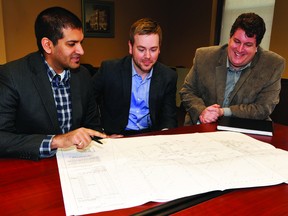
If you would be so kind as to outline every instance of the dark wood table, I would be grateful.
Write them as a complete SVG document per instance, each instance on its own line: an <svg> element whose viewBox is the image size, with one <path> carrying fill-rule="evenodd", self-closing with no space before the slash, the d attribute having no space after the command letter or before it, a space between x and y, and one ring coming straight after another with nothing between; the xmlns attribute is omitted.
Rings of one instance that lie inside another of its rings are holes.
<svg viewBox="0 0 288 216"><path fill-rule="evenodd" d="M61 215L65 215L65 211L62 194L56 158L44 159L38 162L16 159L0 159L0 215L42 215L50 215L54 216ZM176 216L191 215L282 215L288 215L288 184L279 184L281 185L253 188L232 190L224 194L192 206L172 214ZM254 135L250 136L262 141L268 142L281 149L288 150L288 126L278 124L274 124L274 133L273 137ZM134 214L163 205L162 203L149 202L143 205L131 208L93 214L99 216L117 215L117 216ZM154 134L176 134L196 132L207 132L216 131L216 124L202 125L183 127L161 132L149 133L149 135Z"/></svg>

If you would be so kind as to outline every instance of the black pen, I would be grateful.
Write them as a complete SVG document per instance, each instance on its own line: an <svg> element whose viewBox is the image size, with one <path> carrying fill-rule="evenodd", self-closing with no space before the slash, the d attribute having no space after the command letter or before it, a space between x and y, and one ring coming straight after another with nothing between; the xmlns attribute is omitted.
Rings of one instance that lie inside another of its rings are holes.
<svg viewBox="0 0 288 216"><path fill-rule="evenodd" d="M100 144L104 144L99 140L102 139L102 138L96 136L92 136L94 137L91 137L91 139Z"/></svg>

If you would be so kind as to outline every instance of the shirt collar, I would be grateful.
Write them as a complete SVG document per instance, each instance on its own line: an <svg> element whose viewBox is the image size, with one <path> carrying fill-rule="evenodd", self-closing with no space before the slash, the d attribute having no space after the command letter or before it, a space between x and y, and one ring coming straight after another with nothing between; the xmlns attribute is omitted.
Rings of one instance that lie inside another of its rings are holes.
<svg viewBox="0 0 288 216"><path fill-rule="evenodd" d="M55 78L57 74L52 67L50 67L48 63L44 58L43 56L44 63L46 67L49 80L50 80L51 83L54 78L55 80ZM70 80L71 74L69 69L65 70L62 70L64 71L60 74L59 74L61 78L60 80L61 80L65 83L66 83Z"/></svg>

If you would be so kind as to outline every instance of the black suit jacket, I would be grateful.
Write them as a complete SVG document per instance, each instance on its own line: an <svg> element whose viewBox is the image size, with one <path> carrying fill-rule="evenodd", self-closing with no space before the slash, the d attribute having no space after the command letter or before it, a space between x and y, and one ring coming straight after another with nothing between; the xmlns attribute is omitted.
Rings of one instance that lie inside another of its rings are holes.
<svg viewBox="0 0 288 216"><path fill-rule="evenodd" d="M8 63L0 68L0 154L1 157L14 157L37 160L39 159L39 148L42 141L47 135L61 134L61 130L58 124L57 111L55 104L50 82L46 70L43 60L39 52L35 52L15 61ZM72 129L83 127L98 129L100 128L100 119L96 107L96 103L93 98L91 77L86 68L80 66L79 68L71 71L71 78L70 82L72 106Z"/></svg>
<svg viewBox="0 0 288 216"><path fill-rule="evenodd" d="M131 97L132 75L132 61L131 56L127 56L122 59L118 60L103 61L98 71L93 78L93 84L96 100L101 104L100 108L101 118L105 132L108 134L122 134L128 122ZM149 106L152 125L152 130L160 130L164 128L172 128L177 127L176 95L177 73L170 68L158 62L154 66L152 79L151 80L149 96Z"/></svg>

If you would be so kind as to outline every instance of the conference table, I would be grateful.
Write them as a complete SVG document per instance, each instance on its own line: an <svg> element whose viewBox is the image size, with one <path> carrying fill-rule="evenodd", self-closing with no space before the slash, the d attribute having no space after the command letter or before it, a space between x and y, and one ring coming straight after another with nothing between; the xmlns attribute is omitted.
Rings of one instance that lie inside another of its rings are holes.
<svg viewBox="0 0 288 216"><path fill-rule="evenodd" d="M97 213L89 215L103 216L118 215L116 216L127 215L143 216L146 215L172 215L176 216L193 215L284 215L288 215L288 184L283 183L278 185L262 187L237 189L233 189L225 191L216 191L164 203L149 202L143 205L130 208ZM65 215L65 209L62 194L56 157L47 159L43 159L38 162L25 160L4 158L0 159L0 215L32 215L50 215L54 216L61 215ZM288 126L273 123L274 131L273 136L249 135L254 138L271 144L278 148L288 150ZM179 134L199 132L212 132L217 130L217 123L181 127L169 130L142 134L141 136L149 135L168 134ZM163 213L162 209L166 209L166 213Z"/></svg>

